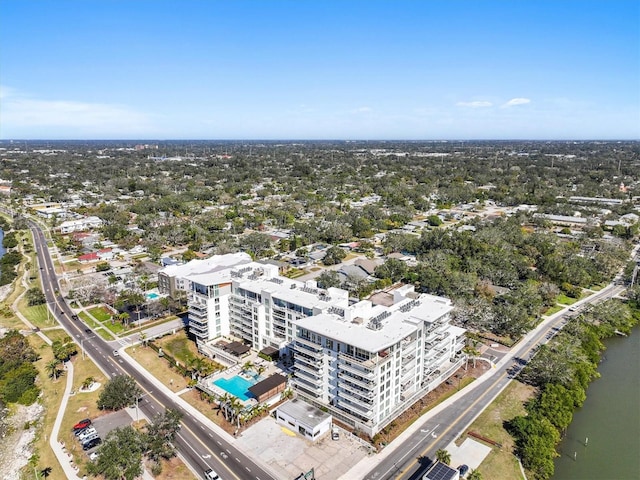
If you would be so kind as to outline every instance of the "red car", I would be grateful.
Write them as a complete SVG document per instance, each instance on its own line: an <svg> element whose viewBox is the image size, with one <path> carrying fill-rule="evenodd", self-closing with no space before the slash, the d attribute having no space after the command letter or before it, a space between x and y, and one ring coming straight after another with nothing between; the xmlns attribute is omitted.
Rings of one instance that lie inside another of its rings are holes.
<svg viewBox="0 0 640 480"><path fill-rule="evenodd" d="M91 425L91 420L89 419L85 419L83 420L82 420L75 425L73 426L73 430L75 430L75 431L83 429Z"/></svg>

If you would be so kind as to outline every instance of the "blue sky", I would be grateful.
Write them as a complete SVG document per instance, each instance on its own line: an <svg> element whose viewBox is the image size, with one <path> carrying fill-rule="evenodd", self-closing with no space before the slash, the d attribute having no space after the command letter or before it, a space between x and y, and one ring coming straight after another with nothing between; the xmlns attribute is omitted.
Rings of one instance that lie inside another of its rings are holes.
<svg viewBox="0 0 640 480"><path fill-rule="evenodd" d="M640 139L640 3L636 0L438 0L352 1L198 0L68 1L1 0L0 9L0 139L595 139Z"/></svg>

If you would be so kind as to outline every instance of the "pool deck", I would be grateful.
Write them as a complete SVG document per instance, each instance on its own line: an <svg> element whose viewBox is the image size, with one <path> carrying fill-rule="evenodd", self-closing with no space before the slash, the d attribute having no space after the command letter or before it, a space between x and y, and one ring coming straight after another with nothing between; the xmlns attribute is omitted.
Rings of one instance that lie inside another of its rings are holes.
<svg viewBox="0 0 640 480"><path fill-rule="evenodd" d="M227 369L221 372L210 376L202 380L206 387L217 395L222 396L228 394L236 396L212 382L221 379L229 380L237 375L247 380L254 380L254 375L247 375L243 374L243 364L238 363L234 366ZM260 381L265 379L275 373L280 373L286 375L277 365L257 357L253 358L247 357L244 362L251 361L257 369L262 366L266 369L260 375ZM238 399L246 406L253 406L257 404L257 400L253 398L246 400ZM255 370L252 370L252 373L258 374Z"/></svg>

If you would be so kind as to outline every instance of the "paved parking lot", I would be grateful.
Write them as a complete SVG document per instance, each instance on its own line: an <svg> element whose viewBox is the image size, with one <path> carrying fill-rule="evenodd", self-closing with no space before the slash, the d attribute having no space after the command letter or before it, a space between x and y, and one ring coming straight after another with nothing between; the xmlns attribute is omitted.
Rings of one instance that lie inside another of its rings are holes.
<svg viewBox="0 0 640 480"><path fill-rule="evenodd" d="M110 431L116 428L126 426L131 424L132 420L126 409L114 412L99 417L92 421L92 425L96 429L99 436L103 441ZM87 454L91 453L95 448L87 451Z"/></svg>
<svg viewBox="0 0 640 480"><path fill-rule="evenodd" d="M314 443L306 440L280 425L271 417L267 417L241 434L237 441L238 447L251 456L259 457L262 462L270 467L273 475L277 478L294 478L301 473L306 472L314 467L315 478L319 480L335 480L344 474L367 455L368 449L361 444L347 432L340 430L340 439L336 441L330 439L330 434Z"/></svg>

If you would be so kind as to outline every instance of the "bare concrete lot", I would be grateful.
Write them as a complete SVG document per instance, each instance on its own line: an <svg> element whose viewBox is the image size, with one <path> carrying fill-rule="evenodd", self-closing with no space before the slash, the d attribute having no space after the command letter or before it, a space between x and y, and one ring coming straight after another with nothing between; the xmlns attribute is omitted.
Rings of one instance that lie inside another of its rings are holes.
<svg viewBox="0 0 640 480"><path fill-rule="evenodd" d="M331 440L330 434L314 443L306 440L280 425L278 425L273 418L269 417L264 419L244 432L237 440L238 446L250 456L258 457L263 463L269 466L273 474L278 478L294 478L301 473L314 468L316 480L334 480L344 474L367 455L368 449L348 433L341 430L339 441Z"/></svg>

